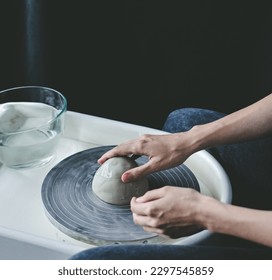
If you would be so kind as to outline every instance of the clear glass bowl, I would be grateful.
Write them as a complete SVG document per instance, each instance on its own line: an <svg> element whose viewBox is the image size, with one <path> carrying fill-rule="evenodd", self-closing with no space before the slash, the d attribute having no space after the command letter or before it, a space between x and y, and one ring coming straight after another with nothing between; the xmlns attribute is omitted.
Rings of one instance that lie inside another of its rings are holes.
<svg viewBox="0 0 272 280"><path fill-rule="evenodd" d="M0 162L5 165L12 168L21 168L41 166L49 162L54 157L58 143L63 132L64 124L64 116L67 109L67 102L65 97L59 92L51 88L39 86L21 86L0 91Z"/></svg>

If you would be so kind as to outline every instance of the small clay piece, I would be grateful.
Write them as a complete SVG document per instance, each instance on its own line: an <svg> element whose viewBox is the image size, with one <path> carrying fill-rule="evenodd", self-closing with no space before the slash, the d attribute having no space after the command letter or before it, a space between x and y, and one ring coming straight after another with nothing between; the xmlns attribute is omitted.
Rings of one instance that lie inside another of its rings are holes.
<svg viewBox="0 0 272 280"><path fill-rule="evenodd" d="M146 178L143 178L139 180L128 183L122 182L121 177L123 173L129 169L139 166L138 165L135 160L128 157L115 157L109 159L99 167L94 176L92 184L92 188L94 193L102 200L108 203L119 205L125 205L130 204L132 197L138 197L144 195L144 193L148 191L148 182Z"/></svg>

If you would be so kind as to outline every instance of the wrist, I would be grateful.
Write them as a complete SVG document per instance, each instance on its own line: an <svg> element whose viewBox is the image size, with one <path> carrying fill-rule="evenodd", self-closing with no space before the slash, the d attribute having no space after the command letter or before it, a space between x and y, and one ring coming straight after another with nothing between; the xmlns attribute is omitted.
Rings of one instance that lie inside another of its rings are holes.
<svg viewBox="0 0 272 280"><path fill-rule="evenodd" d="M222 128L223 128L222 124L218 122L212 122L214 123L210 123L201 125L197 125L187 132L189 136L192 141L192 148L194 152L195 152L215 146L221 143Z"/></svg>
<svg viewBox="0 0 272 280"><path fill-rule="evenodd" d="M228 218L229 220L228 205L225 204L211 197L203 195L201 200L198 206L197 214L197 218L198 224L212 232L222 233L226 232L226 228L228 227L229 223Z"/></svg>
<svg viewBox="0 0 272 280"><path fill-rule="evenodd" d="M203 125L197 125L193 127L189 131L185 132L185 134L187 137L190 144L190 147L191 153L194 153L203 149L206 149L207 147L207 142L206 144L207 138L207 134L204 128L203 129Z"/></svg>

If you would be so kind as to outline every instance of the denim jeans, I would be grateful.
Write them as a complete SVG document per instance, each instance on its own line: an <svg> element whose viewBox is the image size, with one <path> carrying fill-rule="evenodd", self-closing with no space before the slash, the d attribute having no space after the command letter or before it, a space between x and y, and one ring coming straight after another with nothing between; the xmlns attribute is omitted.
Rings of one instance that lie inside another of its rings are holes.
<svg viewBox="0 0 272 280"><path fill-rule="evenodd" d="M264 139L237 144L223 145L206 150L210 153L218 160L225 170L228 175L232 185L233 193L233 204L251 208L271 210L272 202L272 138L270 137ZM71 259L179 259L272 259L272 249L241 239L221 234L213 234L210 238L197 244L191 245L162 245L158 244L138 245L121 245L123 244L101 246L85 250L71 257ZM184 108L171 112L166 120L162 130L172 133L190 130L194 125L207 123L225 116L222 113L204 109L192 108Z"/></svg>
<svg viewBox="0 0 272 280"><path fill-rule="evenodd" d="M144 245L108 245L87 249L74 255L69 259L74 260L257 260L272 259L272 250L265 248L255 248L237 247L198 245L161 245L155 244Z"/></svg>

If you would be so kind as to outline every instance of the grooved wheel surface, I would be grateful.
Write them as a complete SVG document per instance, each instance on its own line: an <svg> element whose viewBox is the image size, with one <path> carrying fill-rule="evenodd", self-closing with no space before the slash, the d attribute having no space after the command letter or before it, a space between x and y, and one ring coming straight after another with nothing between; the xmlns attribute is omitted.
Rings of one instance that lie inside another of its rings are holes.
<svg viewBox="0 0 272 280"><path fill-rule="evenodd" d="M65 159L56 165L46 176L43 183L41 193L42 199L47 216L52 223L60 230L69 236L87 243L97 245L116 243L155 243L160 243L161 238L155 234L146 232L140 227L134 224L129 205L121 206L109 204L99 199L92 191L92 181L95 173L99 166L97 159L108 150L115 146L101 146L79 152ZM171 185L194 188L199 191L199 185L197 180L191 170L183 164L182 165L166 170L153 173L147 177L150 189L158 188L165 185ZM147 161L147 157L143 156L136 160L139 165Z"/></svg>

